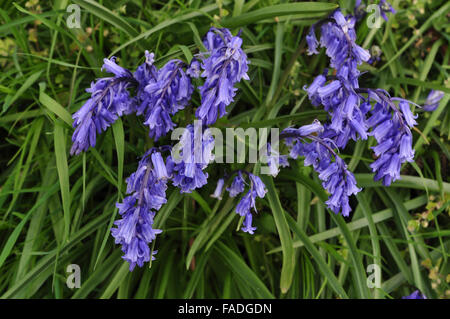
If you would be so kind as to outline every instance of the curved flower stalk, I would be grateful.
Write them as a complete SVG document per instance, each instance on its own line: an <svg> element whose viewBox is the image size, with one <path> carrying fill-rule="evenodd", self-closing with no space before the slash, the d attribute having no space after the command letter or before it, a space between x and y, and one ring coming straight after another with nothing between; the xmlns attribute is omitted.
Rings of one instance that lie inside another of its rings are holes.
<svg viewBox="0 0 450 319"><path fill-rule="evenodd" d="M141 101L136 114L144 114L145 118L144 124L149 127L149 136L156 140L165 135L175 127L175 125L170 118L180 110L185 108L189 102L194 89L190 78L182 68L186 66L182 61L174 59L168 62L159 70L153 69L152 65L142 67L145 69L139 73L144 73L144 70L149 69L147 79L149 80L139 95ZM148 60L151 61L152 57L148 56ZM141 79L146 79L143 75Z"/></svg>
<svg viewBox="0 0 450 319"><path fill-rule="evenodd" d="M207 125L214 124L217 120L218 114L220 118L226 114L226 107L232 102L237 90L234 85L242 79L249 80L247 73L249 62L245 53L241 48L242 40L239 35L233 37L229 29L223 29L211 28L205 37L203 42L208 52L203 52L197 56L202 60L201 67L203 71L200 75L205 78L204 84L199 87L201 98L201 105L196 111L196 117L202 120ZM195 61L190 70L194 75L199 65Z"/></svg>
<svg viewBox="0 0 450 319"><path fill-rule="evenodd" d="M290 156L295 159L300 156L304 156L304 166L312 165L315 171L319 174L319 178L322 182L322 186L331 194L326 203L329 209L336 213L347 217L351 211L349 203L349 197L353 194L357 194L361 189L356 186L356 180L353 174L349 171L347 166L343 160L333 151L336 147L331 139L322 135L326 130L316 119L312 124L303 126L299 128L287 128L280 134L280 138L285 139L285 143L290 147Z"/></svg>
<svg viewBox="0 0 450 319"><path fill-rule="evenodd" d="M137 264L141 268L144 263L154 259L153 255L156 254L156 251L151 252L149 245L162 230L152 228L155 214L167 201L166 196L167 182L169 177L165 163L159 150L152 148L144 154L143 158L140 160L137 171L129 176L127 180L127 192L129 196L125 197L122 203L117 203L116 205L122 218L113 223L118 227L110 229L113 236L116 244L121 244L124 255L121 257L128 262L132 271Z"/></svg>
<svg viewBox="0 0 450 319"><path fill-rule="evenodd" d="M182 193L190 193L194 189L202 187L207 183L208 173L204 172L209 163L214 160L214 156L212 153L214 146L214 138L209 129L202 129L201 126L188 125L181 136L178 146L181 148L178 156L172 155L168 157L167 161L169 169L169 173L173 176L172 181L173 185L179 188Z"/></svg>
<svg viewBox="0 0 450 319"><path fill-rule="evenodd" d="M109 59L104 59L104 63L102 69L114 74L114 77L99 78L96 82L92 82L90 88L85 90L91 94L91 96L78 111L73 114L73 126L75 130L72 136L72 145L70 153L72 155L85 151L90 147L95 147L97 135L105 130L121 116L124 114L128 114L132 111L135 101L128 92L128 88L132 86L136 86L136 81L131 72L121 67L115 63L115 57Z"/></svg>

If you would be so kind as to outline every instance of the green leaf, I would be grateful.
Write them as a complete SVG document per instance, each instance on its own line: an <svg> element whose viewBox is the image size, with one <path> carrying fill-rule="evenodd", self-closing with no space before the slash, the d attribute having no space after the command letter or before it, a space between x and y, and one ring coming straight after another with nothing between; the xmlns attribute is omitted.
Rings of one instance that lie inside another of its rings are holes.
<svg viewBox="0 0 450 319"><path fill-rule="evenodd" d="M45 86L43 82L39 84L40 90L39 101L50 111L55 114L71 127L72 125L72 118L69 112L64 108L57 102L45 93L44 94L44 90Z"/></svg>
<svg viewBox="0 0 450 319"><path fill-rule="evenodd" d="M336 4L319 2L299 2L295 3L289 3L269 6L239 15L228 18L221 21L221 25L228 28L234 28L261 21L261 20L290 15L302 14L303 19L304 18L312 17L317 18L318 14L325 16L338 7Z"/></svg>
<svg viewBox="0 0 450 319"><path fill-rule="evenodd" d="M8 110L8 109L18 98L22 96L25 91L36 82L36 81L40 76L42 74L43 70L38 71L32 74L28 77L26 79L23 83L22 85L11 98L7 99L6 100L3 105L3 108L1 114Z"/></svg>
<svg viewBox="0 0 450 319"><path fill-rule="evenodd" d="M59 178L62 201L63 210L64 214L64 239L67 240L69 235L71 217L70 210L71 203L70 192L68 164L67 160L66 149L66 141L64 129L57 121L54 128L54 138L55 152L56 164Z"/></svg>
<svg viewBox="0 0 450 319"><path fill-rule="evenodd" d="M328 283L338 295L342 298L348 298L347 294L342 286L318 250L311 241L305 232L299 227L295 221L291 216L287 215L287 222L292 230L300 239L305 247L312 256L314 261L318 264L320 272L328 279Z"/></svg>
<svg viewBox="0 0 450 319"><path fill-rule="evenodd" d="M271 176L263 175L261 177L268 190L266 196L269 202L273 215L281 243L283 255L283 260L281 272L280 287L282 293L286 293L289 289L292 283L294 273L295 261L295 256L292 241L292 237L286 220L285 213L282 207Z"/></svg>
<svg viewBox="0 0 450 319"><path fill-rule="evenodd" d="M228 247L221 242L217 242L214 247L214 251L225 264L230 268L233 273L249 287L251 287L257 294L259 298L274 299L274 297L267 288L264 284L239 256Z"/></svg>

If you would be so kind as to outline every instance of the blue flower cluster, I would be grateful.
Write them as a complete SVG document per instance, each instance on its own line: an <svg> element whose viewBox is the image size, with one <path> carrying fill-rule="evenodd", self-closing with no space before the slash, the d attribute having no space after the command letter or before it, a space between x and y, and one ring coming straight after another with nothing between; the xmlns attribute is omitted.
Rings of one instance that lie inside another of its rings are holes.
<svg viewBox="0 0 450 319"><path fill-rule="evenodd" d="M257 213L255 202L257 197L264 198L267 191L265 185L258 176L243 170L238 170L230 186L226 190L229 194L230 197L235 197L244 192L247 184L244 179L245 174L248 178L249 182L249 187L248 191L241 199L237 205L235 210L240 216L245 217L242 225L241 230L253 235L256 228L252 226L253 215L252 214L252 209ZM220 200L225 183L224 179L220 178L217 184L215 192L211 196Z"/></svg>
<svg viewBox="0 0 450 319"><path fill-rule="evenodd" d="M99 78L96 82L92 82L90 88L86 90L91 96L78 111L73 114L73 123L74 131L72 139L71 155L78 154L83 151L85 151L90 147L94 147L96 143L96 136L105 130L121 116L130 113L135 102L131 97L127 89L134 84L135 80L131 72L119 66L115 62L115 57L108 59L104 59L104 63L102 69L110 73L114 74L114 77Z"/></svg>
<svg viewBox="0 0 450 319"><path fill-rule="evenodd" d="M201 76L205 78L204 84L199 87L201 98L201 104L196 113L196 117L204 121L206 125L214 124L217 120L218 114L220 118L226 114L226 107L232 102L236 92L235 84L243 79L249 80L247 73L249 62L245 53L241 48L242 40L239 35L233 36L228 29L222 29L212 28L207 34L203 43L208 51L200 53L198 57L201 61ZM199 63L198 61L193 64L190 70L191 74L199 74Z"/></svg>
<svg viewBox="0 0 450 319"><path fill-rule="evenodd" d="M236 92L235 84L243 79L249 80L247 75L248 65L247 57L241 48L242 40L239 35L233 36L228 29L211 28L204 38L204 44L207 50L196 55L189 65L178 59L169 60L161 69L156 67L153 53L145 51L145 60L134 73L116 64L115 58L105 59L102 69L115 76L100 78L86 91L92 95L86 102L73 116L75 130L72 137L72 155L85 151L96 144L97 135L104 131L121 116L133 113L144 116L144 123L149 129L149 137L157 141L175 128L173 117L177 112L187 107L194 91L193 78L205 77L204 84L198 87L202 102L196 113L197 118L204 121L199 125L188 125L177 145L181 147L178 157L173 152L164 158L161 152L173 150L171 146L165 145L153 148L146 152L140 161L137 169L127 180L127 196L117 206L121 218L115 222L115 226L111 231L116 243L122 245L123 257L130 265L130 270L151 260L156 251L150 252L149 244L163 231L153 228L155 214L166 202L166 191L169 181L183 193L202 187L207 183L208 174L204 171L213 158L214 138L207 126L216 122L218 114L222 117L226 112L225 108L232 102ZM250 215L244 224L247 231L252 231Z"/></svg>
<svg viewBox="0 0 450 319"><path fill-rule="evenodd" d="M325 125L321 137L328 139L340 149L344 149L349 140L366 139L373 135L379 144L372 149L378 158L371 166L377 180L382 180L385 187L400 178L401 164L407 161L411 162L414 158L411 129L416 123L410 108L411 102L403 99L392 97L384 90L360 88L358 80L361 74L357 66L370 60L370 53L356 44L355 24L356 20L353 16L345 16L337 9L329 18L312 26L307 38L309 54L316 54L319 43L316 37L315 30L319 25L321 29L320 46L326 49L326 53L330 58L330 70L326 69L322 74L318 75L310 85L304 87L312 104L316 106L322 105L331 118L331 123ZM386 10L387 2L383 2L379 4Z"/></svg>
<svg viewBox="0 0 450 319"><path fill-rule="evenodd" d="M171 60L159 70L156 72L155 77L151 77L146 86L141 91L142 101L139 107L139 113L144 113L146 121L143 123L149 127L149 136L153 138L157 141L160 137L165 135L174 128L175 124L171 121L171 116L175 114L180 110L186 107L194 90L190 78L183 69L184 63L180 60Z"/></svg>
<svg viewBox="0 0 450 319"><path fill-rule="evenodd" d="M173 185L179 188L184 193L189 193L196 188L200 188L207 183L208 174L204 170L210 162L214 161L214 156L212 153L214 146L214 138L208 128L203 130L201 126L197 127L194 125L188 125L184 131L182 136L178 145L182 148L179 153L179 156L169 156L168 161L170 168L170 172L173 172Z"/></svg>
<svg viewBox="0 0 450 319"><path fill-rule="evenodd" d="M128 196L124 198L123 202L116 205L122 218L115 222L117 228L113 228L111 232L116 244L121 244L124 254L123 259L129 263L131 272L137 264L140 268L153 257L156 251L150 252L149 245L162 230L153 228L155 212L159 210L163 204L167 203L166 196L167 182L169 177L166 166L160 152L153 148L146 152L140 161L136 172L130 175L127 180L127 192Z"/></svg>
<svg viewBox="0 0 450 319"><path fill-rule="evenodd" d="M307 166L311 165L318 174L319 178L322 182L322 186L331 194L329 198L326 202L328 208L337 214L339 213L347 217L352 210L349 204L349 196L358 193L361 189L356 186L356 180L354 176L348 169L347 164L335 153L336 146L332 139L325 136L326 131L319 121L315 120L312 124L303 126L299 128L287 128L280 134L280 138L284 138L286 143L290 148L290 157L295 159L300 156L304 156L304 165Z"/></svg>
<svg viewBox="0 0 450 319"><path fill-rule="evenodd" d="M378 89L376 90L369 90L368 98L375 101L375 106L370 112L371 116L367 121L368 125L374 129L371 133L379 144L372 148L375 154L379 158L369 166L375 174L374 180L382 180L384 186L388 186L394 181L400 179L400 174L401 164L407 161L410 162L414 161L414 151L412 148L412 134L410 128L417 124L415 120L417 116L413 116L409 104L413 102L396 98L390 98L389 94L383 90ZM393 101L399 100L398 107Z"/></svg>

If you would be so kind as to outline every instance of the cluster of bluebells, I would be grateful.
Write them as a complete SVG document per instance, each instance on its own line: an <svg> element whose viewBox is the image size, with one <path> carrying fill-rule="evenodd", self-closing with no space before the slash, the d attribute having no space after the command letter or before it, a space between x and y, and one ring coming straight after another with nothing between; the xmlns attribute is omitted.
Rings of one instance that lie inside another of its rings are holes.
<svg viewBox="0 0 450 319"><path fill-rule="evenodd" d="M344 149L350 139L355 141L373 136L378 144L372 148L377 159L371 166L375 180L381 180L385 186L389 186L392 182L400 178L401 164L407 161L411 162L414 158L411 129L416 124L415 117L409 108L412 103L408 100L392 97L385 90L360 88L359 83L360 72L357 67L364 62L369 62L371 57L369 52L355 43L356 37L355 28L356 18L350 15L344 16L340 10L336 10L329 18L312 26L307 38L308 54L317 54L319 43L316 37L316 29L320 28L321 33L320 42L330 60L330 68L318 75L310 85L304 87L313 105L317 106L321 105L328 112L331 122L325 125L321 136L327 138L339 149ZM384 2L379 5L385 7L388 3Z"/></svg>
<svg viewBox="0 0 450 319"><path fill-rule="evenodd" d="M204 78L203 85L197 86L201 99L201 103L196 112L196 117L203 121L204 126L199 127L200 140L196 138L195 125L188 125L178 144L182 149L179 157L172 155L163 156L163 152L172 150L172 146L164 145L148 150L142 157L135 172L127 179L127 195L122 202L117 204L121 218L115 222L115 226L111 231L116 243L121 245L124 253L122 258L128 262L131 270L151 260L156 251L151 251L149 245L162 230L152 228L155 214L166 202L166 191L169 181L183 193L202 187L207 183L208 174L204 171L213 158L214 139L207 126L215 123L218 116L226 115L226 107L232 102L237 90L234 86L243 79L248 80L248 59L241 47L242 41L239 34L234 37L228 29L211 28L204 38L205 52L201 52L188 64L178 59L171 60L159 69L155 64L154 54L145 50L145 61L139 65L134 73L116 64L115 58L105 59L102 69L115 76L101 78L91 84L91 88L86 90L91 96L73 116L72 156L96 145L97 135L103 132L121 116L133 113L144 118L143 124L148 127L149 137L156 141L165 136L176 127L172 117L179 111L188 107L195 88L193 79ZM248 231L252 230L251 215L245 221Z"/></svg>
<svg viewBox="0 0 450 319"><path fill-rule="evenodd" d="M77 154L88 149L95 146L97 135L104 131L122 115L131 113L134 106L135 101L130 95L128 89L137 82L131 72L119 66L115 62L115 57L108 59L104 59L104 63L102 69L115 75L112 77L101 78L96 81L91 83L91 87L85 90L92 95L77 112L73 114L73 123L74 131L72 139L71 155Z"/></svg>
<svg viewBox="0 0 450 319"><path fill-rule="evenodd" d="M235 177L234 177L230 186L226 188L226 190L232 198L237 196L245 191L247 184L248 186L248 190L242 197L235 209L236 213L245 218L244 219L241 230L250 234L253 234L256 229L252 224L253 217L252 210L257 213L255 201L257 197L264 198L267 190L264 184L258 176L243 170L238 170ZM222 178L218 181L215 192L211 196L218 199L221 199L222 194L225 183L224 178ZM249 182L245 182L244 176L247 176Z"/></svg>
<svg viewBox="0 0 450 319"><path fill-rule="evenodd" d="M207 125L215 124L218 114L220 118L226 114L226 107L232 102L236 92L235 84L243 79L250 80L247 74L249 62L245 53L241 48L242 42L239 34L234 37L228 29L222 29L212 28L207 34L203 43L208 52L203 52L197 55L198 59L193 62L189 73L196 75L201 75L205 80L204 84L199 87L201 98L201 105L196 111L196 117L202 120ZM200 73L200 67L204 71Z"/></svg>
<svg viewBox="0 0 450 319"><path fill-rule="evenodd" d="M304 156L304 165L308 166L312 165L322 183L322 186L331 194L329 198L326 202L327 206L335 213L340 214L347 217L351 211L349 200L350 196L358 193L361 189L356 186L356 179L343 160L335 152L336 146L332 139L326 136L326 130L319 121L315 120L312 124L306 125L299 128L288 128L283 131L280 136L290 148L290 157L295 159L300 156Z"/></svg>
<svg viewBox="0 0 450 319"><path fill-rule="evenodd" d="M173 170L173 176L172 181L174 186L179 187L182 193L189 193L196 188L200 188L207 183L208 174L203 170L214 160L214 156L212 153L214 146L214 138L209 129L204 129L200 126L192 125L188 125L182 135L178 144L182 148L177 156L169 156L168 161L171 173Z"/></svg>
<svg viewBox="0 0 450 319"><path fill-rule="evenodd" d="M137 115L144 114L145 118L144 124L149 127L149 136L153 138L157 141L160 137L164 136L176 126L172 121L171 117L179 111L185 108L189 102L194 89L190 78L183 69L184 63L180 60L175 59L170 61L159 70L156 70L155 74L148 79L147 85L139 88L139 96L141 96L141 102L137 109ZM147 67L148 61L152 61L147 56L144 68Z"/></svg>
<svg viewBox="0 0 450 319"><path fill-rule="evenodd" d="M163 231L153 228L155 213L167 202L166 197L167 182L169 177L166 166L160 151L153 148L146 152L140 161L136 172L132 173L127 179L127 192L128 196L124 198L123 202L116 205L122 218L115 222L116 227L111 230L112 235L115 239L115 244L121 244L124 254L123 259L129 263L131 271L137 265L141 267L152 258L156 251L150 252L149 244L157 237L155 236Z"/></svg>

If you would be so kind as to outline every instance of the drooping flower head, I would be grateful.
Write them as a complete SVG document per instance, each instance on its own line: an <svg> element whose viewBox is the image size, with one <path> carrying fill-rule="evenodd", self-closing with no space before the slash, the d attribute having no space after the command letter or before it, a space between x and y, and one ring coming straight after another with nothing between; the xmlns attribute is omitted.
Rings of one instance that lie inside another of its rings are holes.
<svg viewBox="0 0 450 319"><path fill-rule="evenodd" d="M194 125L188 125L184 131L177 146L173 148L172 155L168 157L168 162L170 166L170 170L173 174L172 184L179 188L182 193L189 193L193 190L201 187L207 183L208 173L203 171L214 158L212 151L214 147L214 137L209 129L203 129L196 120ZM180 151L176 155L174 151Z"/></svg>
<svg viewBox="0 0 450 319"><path fill-rule="evenodd" d="M131 174L127 179L127 192L128 196L124 198L123 202L116 205L122 218L115 222L116 228L111 229L112 236L115 238L115 243L122 245L122 250L124 254L122 258L128 262L132 271L137 264L141 268L144 263L154 259L153 255L157 252L151 253L149 245L162 230L153 228L155 212L159 210L163 204L167 203L166 196L167 182L169 177L165 163L159 150L152 148L144 154L143 158L140 160L137 171Z"/></svg>
<svg viewBox="0 0 450 319"><path fill-rule="evenodd" d="M150 77L150 80L144 89L145 94L141 94L141 98L140 105L138 109L138 114L143 113L145 117L145 123L149 128L149 136L156 140L165 135L176 126L172 121L171 116L175 114L180 110L185 108L189 101L194 90L190 78L185 72L183 68L185 67L184 63L180 60L175 59L168 62L160 69L157 72L155 76Z"/></svg>
<svg viewBox="0 0 450 319"><path fill-rule="evenodd" d="M351 211L349 203L349 196L358 193L361 189L356 186L356 180L353 174L349 171L347 166L343 160L338 156L334 150L336 147L332 140L324 136L325 129L316 119L312 124L303 126L299 128L287 128L280 134L280 138L285 139L285 143L290 147L290 156L295 159L300 156L304 156L304 165L307 166L311 165L318 174L324 188L330 193L330 198L326 201L327 207L337 214L339 213L347 217Z"/></svg>
<svg viewBox="0 0 450 319"><path fill-rule="evenodd" d="M367 139L367 126L365 122L364 109L360 108L361 100L355 90L359 87L358 79L360 75L357 66L363 62L367 62L370 58L369 52L356 44L355 19L351 16L346 17L337 9L329 18L312 26L307 38L309 54L318 54L317 47L319 43L316 38L316 29L320 27L320 46L326 48L326 53L330 58L330 67L335 70L333 76L328 75L330 69L325 69L323 73L317 76L311 84L304 87L312 104L316 106L322 105L331 117L331 124L325 128L331 131L327 134L329 138L333 138L338 148L345 148L349 140Z"/></svg>
<svg viewBox="0 0 450 319"><path fill-rule="evenodd" d="M136 85L135 80L131 72L121 67L115 63L115 57L109 59L104 59L104 63L102 69L115 75L112 77L99 78L96 82L91 82L91 87L85 90L92 95L78 111L73 114L73 126L75 130L72 136L72 140L71 155L77 154L88 149L96 144L97 135L105 130L121 116L131 112L135 101L130 95L128 91L129 88Z"/></svg>
<svg viewBox="0 0 450 319"><path fill-rule="evenodd" d="M252 213L252 209L257 213L256 207L255 205L256 201L256 197L263 198L267 191L264 184L259 177L251 173L244 171L238 171L238 174L233 181L232 187L228 189L230 193L230 197L234 197L239 193L243 192L245 188L244 186L243 173L248 176L249 182L249 189L247 193L242 197L240 201L237 205L235 210L238 215L245 217L241 230L250 234L254 234L256 227L252 227L252 222L253 218Z"/></svg>
<svg viewBox="0 0 450 319"><path fill-rule="evenodd" d="M201 98L201 105L196 111L196 117L202 120L207 125L213 124L217 121L217 117L223 117L226 113L226 107L232 102L237 89L233 86L242 79L249 80L247 73L249 62L245 53L242 49L242 40L239 35L233 36L228 29L223 29L211 28L205 37L203 42L208 51L199 54L199 58L202 60L201 67L203 71L201 75L205 80L204 84L199 87Z"/></svg>
<svg viewBox="0 0 450 319"><path fill-rule="evenodd" d="M134 71L134 76L138 83L138 86L136 94L138 99L138 103L136 103L136 107L135 111L137 115L142 115L147 109L148 105L150 101L150 95L145 90L147 85L156 81L158 74L158 70L154 64L154 54L146 50L145 53L145 60L143 64L139 65L135 72Z"/></svg>
<svg viewBox="0 0 450 319"><path fill-rule="evenodd" d="M221 200L222 198L222 193L224 185L224 178L220 178L217 183L216 188L213 194L211 194L211 197L214 198Z"/></svg>
<svg viewBox="0 0 450 319"><path fill-rule="evenodd" d="M398 98L391 98L387 92L383 90L378 89L376 90L369 90L368 97L375 102L375 106L370 112L371 116L366 123L374 129L370 134L377 140L378 144L372 148L375 154L379 158L369 166L375 174L374 180L382 180L384 186L388 186L394 181L400 179L400 173L401 165L405 162L412 162L414 159L414 151L412 147L412 134L410 129L416 124L415 117L411 111L410 106L413 102ZM399 105L394 104L397 100Z"/></svg>

